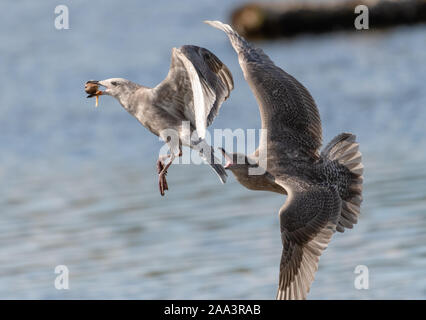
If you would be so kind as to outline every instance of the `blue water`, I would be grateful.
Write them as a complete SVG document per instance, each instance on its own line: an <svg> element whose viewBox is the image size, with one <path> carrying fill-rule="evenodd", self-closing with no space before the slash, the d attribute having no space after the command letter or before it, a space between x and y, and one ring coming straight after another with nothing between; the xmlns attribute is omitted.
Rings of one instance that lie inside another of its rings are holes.
<svg viewBox="0 0 426 320"><path fill-rule="evenodd" d="M54 25L56 1L27 1L0 3L3 16L0 22L0 198L0 298L38 298L223 299L270 299L275 297L281 246L277 212L286 199L281 195L246 190L231 177L226 185L222 185L208 166L173 165L168 173L169 191L163 199L158 192L155 162L163 143L145 129L111 98L101 97L99 108L94 109L94 101L85 98L83 87L86 80L123 77L148 86L159 84L168 72L171 48L192 43L210 49L228 65L234 76L235 89L211 128L260 128L257 106L237 62L237 58L223 33L202 23L206 19L228 20L230 11L236 3L209 1L90 1L63 1L70 10L70 30L56 30ZM345 32L258 43L272 59L308 87L317 102L322 119L325 143L344 130L358 135L365 166L364 200L359 225L343 234L336 234L321 258L318 272L309 297L313 299L426 299L426 108L426 25L379 31ZM56 290L54 267L65 264L69 269L69 290ZM366 265L369 269L369 290L354 289L356 265Z"/></svg>

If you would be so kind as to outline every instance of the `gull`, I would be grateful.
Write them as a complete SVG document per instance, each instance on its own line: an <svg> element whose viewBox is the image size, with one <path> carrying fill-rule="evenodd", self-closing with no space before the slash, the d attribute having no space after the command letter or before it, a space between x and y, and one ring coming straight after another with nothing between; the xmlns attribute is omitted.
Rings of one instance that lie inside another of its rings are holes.
<svg viewBox="0 0 426 320"><path fill-rule="evenodd" d="M204 21L208 24L225 32L238 55L238 59L245 78L256 98L260 110L262 130L260 145L253 155L247 155L222 151L227 161L225 168L231 170L239 183L251 190L264 190L287 195L286 201L279 212L281 238L283 246L280 265L277 299L305 299L318 268L319 258L336 230L341 232L357 223L362 199L363 168L359 146L354 135L349 133L339 134L319 153L322 142L322 128L319 114L316 104L307 89L293 77L277 66L271 60L262 50L251 45L228 25L217 21ZM262 174L254 174L250 169L259 169L260 165Z"/></svg>
<svg viewBox="0 0 426 320"><path fill-rule="evenodd" d="M223 102L228 98L233 87L233 80L231 72L213 53L204 48L191 45L185 45L179 48L173 48L170 67L167 77L154 88L149 88L121 78L112 78L100 81L91 80L86 83L86 89L91 93L88 97L103 95L108 95L116 98L123 107L151 132L159 137L168 144L169 154L158 157L157 166L159 177L159 189L162 196L168 188L166 177L167 171L175 158L182 156L182 144L199 151L200 157L212 167L219 177L222 183L226 183L227 175L220 161L214 155L214 149L205 141L206 129L216 117ZM105 87L105 91L98 91L94 95L90 90L96 91L98 87L92 88L87 85ZM166 159L169 158L169 162L165 164Z"/></svg>

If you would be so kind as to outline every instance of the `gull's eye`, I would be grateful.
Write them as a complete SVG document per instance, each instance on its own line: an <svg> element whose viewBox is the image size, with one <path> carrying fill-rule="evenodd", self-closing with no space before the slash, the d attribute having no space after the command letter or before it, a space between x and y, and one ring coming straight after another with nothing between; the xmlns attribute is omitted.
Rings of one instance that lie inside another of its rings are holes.
<svg viewBox="0 0 426 320"><path fill-rule="evenodd" d="M119 84L115 81L113 81L110 83L114 86L117 86Z"/></svg>

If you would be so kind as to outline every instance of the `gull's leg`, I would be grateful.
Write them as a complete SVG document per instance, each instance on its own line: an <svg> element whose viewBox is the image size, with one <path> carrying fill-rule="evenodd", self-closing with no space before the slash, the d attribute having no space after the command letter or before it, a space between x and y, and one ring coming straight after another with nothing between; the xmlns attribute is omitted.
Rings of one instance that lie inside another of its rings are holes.
<svg viewBox="0 0 426 320"><path fill-rule="evenodd" d="M159 175L159 187L160 193L163 197L164 193L164 190L168 190L168 187L167 182L165 178L165 175L162 176L160 175L163 171L165 167L164 161L168 158L171 157L171 154L167 154L167 155L160 156L157 161L157 172Z"/></svg>
<svg viewBox="0 0 426 320"><path fill-rule="evenodd" d="M162 170L163 170L164 166L164 161L172 155L168 154L166 155L160 156L157 161L157 172L159 175Z"/></svg>
<svg viewBox="0 0 426 320"><path fill-rule="evenodd" d="M169 158L170 156L170 159L167 165L165 167L164 165L161 161L157 162L157 166L159 173L159 185L160 193L163 197L165 192L163 191L168 190L168 186L166 178L167 171L173 162L176 156L174 153L168 155ZM178 155L180 157L182 154L181 149ZM160 162L161 166L160 168L159 164Z"/></svg>

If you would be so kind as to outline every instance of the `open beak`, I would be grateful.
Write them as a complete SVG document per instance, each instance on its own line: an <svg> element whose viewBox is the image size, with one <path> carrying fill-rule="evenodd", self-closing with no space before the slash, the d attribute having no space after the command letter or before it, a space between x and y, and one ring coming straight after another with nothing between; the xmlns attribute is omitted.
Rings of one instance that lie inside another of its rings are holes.
<svg viewBox="0 0 426 320"><path fill-rule="evenodd" d="M226 162L224 166L225 169L229 169L233 164L233 162L232 158L223 148L219 147L219 148L223 155L226 161Z"/></svg>

